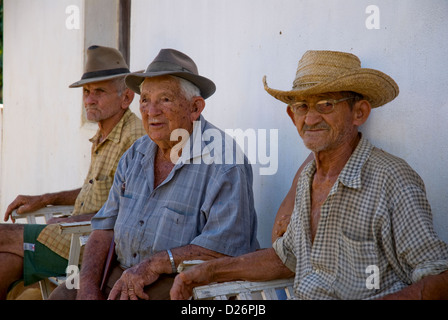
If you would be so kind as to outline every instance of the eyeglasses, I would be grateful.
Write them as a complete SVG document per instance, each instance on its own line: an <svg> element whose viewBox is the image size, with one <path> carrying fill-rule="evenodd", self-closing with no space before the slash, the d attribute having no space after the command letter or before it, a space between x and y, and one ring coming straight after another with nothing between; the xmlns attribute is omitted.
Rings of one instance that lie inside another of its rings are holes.
<svg viewBox="0 0 448 320"><path fill-rule="evenodd" d="M334 108L335 105L341 102L351 99L355 98L353 97L346 97L348 98L344 98L337 100L331 99L318 101L315 105L315 109L320 113L323 114L327 114L333 112ZM290 105L289 106L295 115L302 116L307 114L310 108L310 107L309 103L302 101L298 102L296 102Z"/></svg>

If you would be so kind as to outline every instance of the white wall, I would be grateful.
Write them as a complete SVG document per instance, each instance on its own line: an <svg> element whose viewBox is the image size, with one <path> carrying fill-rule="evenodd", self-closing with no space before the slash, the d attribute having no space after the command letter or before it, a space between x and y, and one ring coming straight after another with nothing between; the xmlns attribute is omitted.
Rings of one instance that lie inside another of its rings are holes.
<svg viewBox="0 0 448 320"><path fill-rule="evenodd" d="M298 61L307 49L325 49L352 52L360 57L364 67L376 68L392 76L399 84L401 92L398 98L384 107L373 111L370 121L362 131L377 146L406 159L424 179L427 187L428 197L433 209L436 230L443 240L448 241L448 171L445 165L448 161L447 129L448 111L444 97L448 75L448 45L446 41L448 26L445 22L448 6L447 0L398 0L394 1L334 0L227 0L223 1L197 0L132 0L131 70L145 69L161 48L174 48L189 54L198 64L199 72L215 81L217 88L215 95L208 99L204 114L208 120L224 129L278 129L279 168L275 175L260 176L256 165L254 186L256 206L259 216L259 237L263 246L269 246L273 219L280 203L290 186L293 175L308 153L285 113L285 105L268 95L262 87L262 76L267 75L269 86L279 89L290 89L294 78ZM367 29L366 21L370 15L365 9L373 3L380 9L380 29Z"/></svg>
<svg viewBox="0 0 448 320"><path fill-rule="evenodd" d="M278 129L278 152L281 157L276 175L260 176L258 166L254 165L255 181L254 186L256 205L259 216L259 237L263 246L269 246L273 219L280 203L289 188L293 175L308 153L285 113L285 105L271 97L263 90L262 77L266 74L271 88L290 89L300 56L308 49L328 49L352 52L360 57L364 67L372 67L388 73L397 81L401 90L399 97L389 105L373 111L369 122L363 130L368 138L378 146L407 160L424 179L433 211L436 230L443 240L448 241L448 171L445 166L448 160L447 104L444 99L448 68L445 58L448 54L446 15L448 7L447 0L375 0L186 0L132 0L131 70L145 69L161 48L172 47L185 52L197 62L200 72L217 83L217 93L207 100L205 117L223 129ZM1 217L9 203L18 193L33 194L79 187L87 171L90 147L88 140L94 133L96 126L86 124L82 119L81 91L67 86L81 77L85 47L93 43L112 45L116 38L109 33L116 22L113 12L117 2L107 0L4 0L4 82L3 141L1 147L0 201ZM81 13L80 30L66 29L66 8L71 5L79 6ZM366 8L372 3L380 9L380 30L366 29ZM138 110L138 103L133 103L132 110Z"/></svg>
<svg viewBox="0 0 448 320"><path fill-rule="evenodd" d="M82 90L78 88L73 89L67 88L70 84L80 79L82 75L86 48L93 44L97 44L117 47L117 6L118 0L4 0L4 83L3 142L1 146L0 203L1 222L8 204L19 194L37 194L79 188L86 176L90 159L91 143L87 140L94 135L98 127L96 123L87 122L84 115L82 100Z"/></svg>
<svg viewBox="0 0 448 320"><path fill-rule="evenodd" d="M82 0L65 0L61 1L47 0L34 1L30 0L5 0L4 5L4 99L1 189L0 193L1 205L1 221L6 207L18 193L27 194L39 194L46 192L79 187L86 170L85 165L80 165L83 159L89 156L89 149L86 133L80 140L81 110L81 96L79 91L67 88L69 84L79 79L82 69L82 30L68 30L65 23L66 19L65 9L68 5L75 4L82 8Z"/></svg>

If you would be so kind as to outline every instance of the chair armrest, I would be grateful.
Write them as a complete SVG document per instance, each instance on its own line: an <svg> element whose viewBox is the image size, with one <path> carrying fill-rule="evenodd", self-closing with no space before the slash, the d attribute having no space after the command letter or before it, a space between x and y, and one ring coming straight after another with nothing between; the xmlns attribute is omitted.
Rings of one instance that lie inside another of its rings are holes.
<svg viewBox="0 0 448 320"><path fill-rule="evenodd" d="M177 272L179 273L183 271L185 271L195 266L204 262L203 260L185 260L180 263L177 268Z"/></svg>
<svg viewBox="0 0 448 320"><path fill-rule="evenodd" d="M71 241L68 261L68 265L73 265L78 266L81 251L81 247L85 244L87 240L81 236L84 234L89 233L92 231L91 226L91 221L82 221L80 222L63 223L59 224L61 234L71 234Z"/></svg>
<svg viewBox="0 0 448 320"><path fill-rule="evenodd" d="M22 219L26 218L28 223L36 224L36 217L44 216L46 221L56 215L69 216L73 212L74 206L70 205L71 206L61 205L49 206L45 207L32 212L24 213L19 215L15 209L12 213L12 218L17 219Z"/></svg>
<svg viewBox="0 0 448 320"><path fill-rule="evenodd" d="M79 221L81 222L61 223L59 224L60 228L61 234L81 234L91 232L91 222L89 221Z"/></svg>

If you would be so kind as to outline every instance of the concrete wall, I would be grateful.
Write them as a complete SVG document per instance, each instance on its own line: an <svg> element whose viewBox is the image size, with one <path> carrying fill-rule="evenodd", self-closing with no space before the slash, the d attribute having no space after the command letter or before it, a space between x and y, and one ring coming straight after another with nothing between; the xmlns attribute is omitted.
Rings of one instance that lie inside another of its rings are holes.
<svg viewBox="0 0 448 320"><path fill-rule="evenodd" d="M446 165L448 158L447 130L448 110L444 99L448 77L446 58L448 53L446 16L448 12L448 2L444 0L398 0L394 1L334 0L230 0L220 1L198 0L133 0L132 7L131 51L131 69L145 69L161 48L174 48L185 52L197 62L200 72L214 80L217 86L217 93L209 99L204 114L207 119L224 129L278 130L279 169L275 175L259 175L258 164L254 166L256 208L260 217L259 236L263 246L269 246L273 219L280 203L290 186L293 175L308 153L285 112L285 105L269 96L263 89L262 78L266 74L270 86L279 89L290 89L295 75L298 61L307 49L323 49L347 51L359 56L364 66L378 69L391 75L399 84L401 92L398 98L387 106L373 111L369 123L361 130L377 146L406 159L424 179L427 187L428 197L433 209L436 230L444 240L448 242L448 172ZM379 22L376 11L365 10L373 3L379 11Z"/></svg>

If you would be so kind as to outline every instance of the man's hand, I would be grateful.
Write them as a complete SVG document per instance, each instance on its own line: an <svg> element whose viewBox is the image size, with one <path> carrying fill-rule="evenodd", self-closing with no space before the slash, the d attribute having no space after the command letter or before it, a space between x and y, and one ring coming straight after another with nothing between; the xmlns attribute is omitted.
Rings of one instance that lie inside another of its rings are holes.
<svg viewBox="0 0 448 320"><path fill-rule="evenodd" d="M18 214L24 214L22 213L32 212L42 208L48 204L45 201L44 196L32 196L20 195L8 206L4 216L4 221L7 222L11 218L11 221L14 222L16 221L12 218L12 213L16 208Z"/></svg>
<svg viewBox="0 0 448 320"><path fill-rule="evenodd" d="M155 272L152 268L151 264L151 260L146 260L124 271L120 279L116 282L109 295L108 300L136 300L140 299L149 300L150 298L144 291L144 287L149 285L155 282L159 277L159 273Z"/></svg>
<svg viewBox="0 0 448 320"><path fill-rule="evenodd" d="M175 279L172 287L170 293L171 300L185 300L189 299L192 295L193 289L196 287L208 284L208 283L212 282L211 278L211 274L208 272L207 263L203 263L196 266L177 275Z"/></svg>

